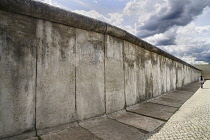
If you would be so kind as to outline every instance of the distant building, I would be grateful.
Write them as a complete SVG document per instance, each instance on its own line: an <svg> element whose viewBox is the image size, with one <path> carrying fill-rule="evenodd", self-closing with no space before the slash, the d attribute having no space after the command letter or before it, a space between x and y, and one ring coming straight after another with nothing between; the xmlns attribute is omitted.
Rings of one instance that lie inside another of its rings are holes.
<svg viewBox="0 0 210 140"><path fill-rule="evenodd" d="M202 75L205 79L209 79L210 81L210 64L202 64L198 65L194 65L195 67L201 70L202 70Z"/></svg>

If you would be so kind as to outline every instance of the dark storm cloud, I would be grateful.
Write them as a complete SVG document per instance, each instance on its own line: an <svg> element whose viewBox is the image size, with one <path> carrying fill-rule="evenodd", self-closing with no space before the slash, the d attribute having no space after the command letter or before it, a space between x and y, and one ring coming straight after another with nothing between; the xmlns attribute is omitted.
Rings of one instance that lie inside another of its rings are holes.
<svg viewBox="0 0 210 140"><path fill-rule="evenodd" d="M158 41L155 45L154 43L155 46L168 45L175 45L176 43L175 44L175 39L173 38L167 38L169 39L165 39Z"/></svg>
<svg viewBox="0 0 210 140"><path fill-rule="evenodd" d="M177 29L175 27L173 30L169 30L167 31L163 34L164 38L159 40L157 40L157 42L153 45L159 46L164 45L162 46L169 45L176 45L176 41L175 43L177 33Z"/></svg>
<svg viewBox="0 0 210 140"><path fill-rule="evenodd" d="M159 33L163 33L168 30L174 26L184 26L190 23L196 16L200 15L205 7L210 5L210 0L169 0L169 4L167 8L164 8L160 10L160 12L155 15L151 16L144 24L144 26L139 27L138 30L138 35L141 39L142 38L148 37Z"/></svg>

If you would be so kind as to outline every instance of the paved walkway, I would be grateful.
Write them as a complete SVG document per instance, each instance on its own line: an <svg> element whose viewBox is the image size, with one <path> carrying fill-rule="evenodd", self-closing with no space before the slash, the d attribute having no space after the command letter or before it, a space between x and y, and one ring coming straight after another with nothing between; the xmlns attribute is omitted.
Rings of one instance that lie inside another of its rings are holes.
<svg viewBox="0 0 210 140"><path fill-rule="evenodd" d="M43 135L39 134L42 140L145 140L149 139L154 140L164 140L193 139L197 140L202 139L210 139L210 102L210 84L210 80L204 84L204 89L199 89L199 85L197 82L189 84L174 91L169 93L150 100L144 102L140 104L130 107L123 111L107 115L76 123L70 127L63 129L58 129L57 131L46 133ZM39 140L35 137L27 140ZM155 133L159 130L159 133ZM150 135L155 134L152 136Z"/></svg>
<svg viewBox="0 0 210 140"><path fill-rule="evenodd" d="M205 82L204 87L203 89L200 88L188 101L184 103L182 107L172 116L160 131L152 136L149 140L210 140L210 80L209 80Z"/></svg>

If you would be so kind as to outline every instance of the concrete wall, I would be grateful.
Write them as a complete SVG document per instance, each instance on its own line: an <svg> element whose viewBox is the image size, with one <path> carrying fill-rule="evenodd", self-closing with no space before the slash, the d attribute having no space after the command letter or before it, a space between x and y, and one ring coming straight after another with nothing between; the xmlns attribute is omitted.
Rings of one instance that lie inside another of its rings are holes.
<svg viewBox="0 0 210 140"><path fill-rule="evenodd" d="M31 131L35 130L35 101L36 79L36 49L37 45L36 41L31 38L36 38L36 21L35 19L9 13L4 11L0 11L0 137L13 135L21 133L25 131Z"/></svg>
<svg viewBox="0 0 210 140"><path fill-rule="evenodd" d="M111 113L116 111L121 110L125 107L125 103L124 84L124 77L123 58L123 40L113 37L106 35L105 36L106 43L105 50L105 84L106 104L106 111L107 113Z"/></svg>
<svg viewBox="0 0 210 140"><path fill-rule="evenodd" d="M37 69L36 73L37 75L36 99L36 125L37 129L40 129L57 126L59 124L64 124L76 120L75 103L75 71L76 41L75 43L76 35L76 29L63 25L43 20L37 19L35 24L36 28L36 38L29 38L37 41L37 59L36 61L37 65ZM62 119L59 117L62 116Z"/></svg>
<svg viewBox="0 0 210 140"><path fill-rule="evenodd" d="M202 76L206 79L210 79L210 64L202 64L200 65L194 65L195 67L201 70L202 70Z"/></svg>
<svg viewBox="0 0 210 140"><path fill-rule="evenodd" d="M0 139L26 133L31 135L35 135L35 130L39 134L47 129L66 125L72 122L83 120L121 110L127 107L157 96L197 80L201 72L192 66L165 52L147 43L123 30L102 22L44 4L28 0L0 0L0 80Z"/></svg>
<svg viewBox="0 0 210 140"><path fill-rule="evenodd" d="M78 115L78 119L81 120L89 118L100 115L105 114L105 104L104 81L105 77L104 76L104 54L105 50L104 47L104 35L98 33L85 31L87 30L76 29L76 63L76 109Z"/></svg>

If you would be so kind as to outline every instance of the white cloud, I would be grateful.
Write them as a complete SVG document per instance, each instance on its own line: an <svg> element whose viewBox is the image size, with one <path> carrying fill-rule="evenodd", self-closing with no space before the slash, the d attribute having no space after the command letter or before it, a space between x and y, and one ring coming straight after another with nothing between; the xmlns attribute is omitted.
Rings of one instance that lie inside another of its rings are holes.
<svg viewBox="0 0 210 140"><path fill-rule="evenodd" d="M209 64L203 61L196 61L196 58L191 56L184 56L179 59L181 59L186 62L187 62L192 65L205 64Z"/></svg>
<svg viewBox="0 0 210 140"><path fill-rule="evenodd" d="M95 0L92 2L99 3L97 2L99 1Z"/></svg>
<svg viewBox="0 0 210 140"><path fill-rule="evenodd" d="M86 8L92 7L91 6L89 3L85 2L84 2L81 0L69 0L80 5Z"/></svg>
<svg viewBox="0 0 210 140"><path fill-rule="evenodd" d="M131 27L132 26L129 25L120 27L121 28L134 35L135 35L136 31L136 29Z"/></svg>
<svg viewBox="0 0 210 140"><path fill-rule="evenodd" d="M74 10L73 12L86 16L96 19L104 21L107 21L109 19L107 18L101 14L94 10L89 11L81 10Z"/></svg>
<svg viewBox="0 0 210 140"><path fill-rule="evenodd" d="M195 64L208 63L210 62L210 42L209 37L210 27L209 25L205 26L198 26L193 23L191 23L186 26L177 28L176 43L176 45L172 45L158 46L158 47L183 60L191 64ZM154 42L159 40L164 39L164 34L159 34L157 35L152 36L154 37L150 37L148 41Z"/></svg>
<svg viewBox="0 0 210 140"><path fill-rule="evenodd" d="M123 18L123 14L115 13L110 13L107 15L111 17L108 19L109 24L110 22L111 24L116 26L121 25L124 20Z"/></svg>
<svg viewBox="0 0 210 140"><path fill-rule="evenodd" d="M138 21L140 25L145 24L143 23L147 20L153 15L157 13L162 9L167 6L167 1L165 0L154 0L156 1L152 0L134 0L129 2L125 5L127 6L123 9L124 14L130 16L136 16L134 15L138 16Z"/></svg>
<svg viewBox="0 0 210 140"><path fill-rule="evenodd" d="M151 0L139 1L135 0L133 1L128 3L124 11L126 13L129 15L133 15L138 13L139 17L139 27L137 28L139 32L138 32L137 36L138 36L142 38L148 37L156 34L163 33L172 28L175 26L184 26L188 24L195 19L195 17L201 14L205 7L209 6L210 5L210 1L208 0L192 0L194 1L186 0L159 0L155 1Z"/></svg>
<svg viewBox="0 0 210 140"><path fill-rule="evenodd" d="M186 0L185 1L179 0L156 0L158 1L150 0L134 0L129 2L128 2L124 10L125 15L138 17L137 26L137 34L135 35L142 37L146 41L154 45L158 45L158 47L180 58L185 61L190 63L199 61L199 63L204 62L210 62L210 53L205 53L210 51L210 38L209 40L210 32L210 25L203 26L199 26L192 22L198 18L200 14L205 20L204 15L209 19L209 8L205 8L206 6L210 6L210 0L192 0L194 1ZM206 21L207 24L210 20Z"/></svg>
<svg viewBox="0 0 210 140"><path fill-rule="evenodd" d="M53 5L55 4L51 1L53 0L39 0L45 3L48 3L49 5Z"/></svg>
<svg viewBox="0 0 210 140"><path fill-rule="evenodd" d="M152 44L157 46L162 49L181 59L190 63L197 63L210 62L210 41L209 37L210 35L210 31L209 18L210 8L205 8L206 6L210 6L210 1L208 0L155 0L130 0L122 10L117 12L107 13L103 14L96 10L93 5L99 1L97 0L91 1L91 4L82 0L71 0L71 1L80 5L86 9L93 9L91 10L74 10L74 12L96 19L103 21L118 27L127 31L132 34L137 35L142 38L146 41ZM63 5L59 4L57 0L38 0L58 7L69 9L70 8ZM124 1L126 0L118 0L117 2ZM204 24L201 22L205 20Z"/></svg>
<svg viewBox="0 0 210 140"><path fill-rule="evenodd" d="M35 0L38 1L45 3L46 3L52 6L57 7L68 10L72 10L70 8L63 5L57 2L57 0Z"/></svg>
<svg viewBox="0 0 210 140"><path fill-rule="evenodd" d="M152 36L150 36L144 39L146 41L150 42L152 44L160 46L161 45L175 45L176 43L176 42L177 26L174 27L163 33L156 34Z"/></svg>
<svg viewBox="0 0 210 140"><path fill-rule="evenodd" d="M187 44L194 45L203 44L207 43L206 44L210 43L209 38L210 29L210 25L204 26L197 26L193 23L188 24L187 26L183 27L179 27L177 33L177 43L180 44Z"/></svg>
<svg viewBox="0 0 210 140"><path fill-rule="evenodd" d="M108 13L107 16L105 16L94 10L89 11L79 10L74 10L76 11L72 11L89 17L103 21L110 24L118 27L127 31L132 34L135 34L135 29L133 28L129 25L125 25L121 24L124 22L123 14L117 13Z"/></svg>

